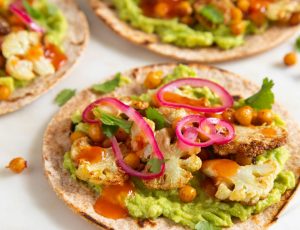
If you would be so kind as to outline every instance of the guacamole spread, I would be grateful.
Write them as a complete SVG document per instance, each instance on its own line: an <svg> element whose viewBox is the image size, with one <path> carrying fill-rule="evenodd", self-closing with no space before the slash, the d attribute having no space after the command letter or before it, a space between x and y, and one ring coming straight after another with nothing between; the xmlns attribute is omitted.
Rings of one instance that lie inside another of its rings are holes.
<svg viewBox="0 0 300 230"><path fill-rule="evenodd" d="M120 18L129 23L135 28L151 34L156 34L160 38L161 42L173 44L180 47L192 48L199 47L209 47L215 45L222 49L230 49L244 44L246 35L264 32L270 25L282 22L278 12L278 8L288 13L283 14L287 21L291 20L294 10L296 14L300 9L289 6L282 8L282 5L290 5L289 1L278 1L270 2L266 5L261 4L259 7L267 7L267 10L258 8L251 3L246 9L238 5L236 1L218 1L180 0L175 2L164 0L156 0L152 1L146 0L112 0L112 1L118 12Z"/></svg>

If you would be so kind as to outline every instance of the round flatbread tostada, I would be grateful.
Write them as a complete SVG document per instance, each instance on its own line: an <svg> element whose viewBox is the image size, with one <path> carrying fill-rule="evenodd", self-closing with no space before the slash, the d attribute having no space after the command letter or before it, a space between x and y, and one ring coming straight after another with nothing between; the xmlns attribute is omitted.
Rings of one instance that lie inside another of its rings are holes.
<svg viewBox="0 0 300 230"><path fill-rule="evenodd" d="M0 17L1 49L0 78L0 114L6 114L17 110L30 103L37 98L50 89L69 72L81 55L87 43L89 36L88 22L85 16L79 9L75 2L72 0L59 1L55 0L43 0L41 1L6 1L1 7Z"/></svg>
<svg viewBox="0 0 300 230"><path fill-rule="evenodd" d="M293 35L298 29L300 6L298 1L288 1L282 0L270 2L270 6L263 5L269 1L265 1L257 8L258 1L254 1L246 10L241 6L237 5L239 1L218 1L220 0L208 1L196 0L190 1L180 0L175 2L164 0L140 0L142 1L128 0L123 1L117 0L91 0L91 5L98 17L114 31L119 35L127 40L144 47L156 53L174 58L180 60L202 62L208 63L215 62L220 62L242 58L260 53L268 50L282 43Z"/></svg>
<svg viewBox="0 0 300 230"><path fill-rule="evenodd" d="M299 145L300 130L295 122L281 106L274 102L273 81L265 79L261 88L237 75L218 68L195 64L184 65L174 64L163 64L143 67L116 74L111 80L93 86L79 93L60 109L51 121L44 135L43 148L43 158L46 176L55 192L72 210L91 222L105 229L217 229L221 228L242 229L262 229L275 222L283 209L291 199L299 183L300 170Z"/></svg>

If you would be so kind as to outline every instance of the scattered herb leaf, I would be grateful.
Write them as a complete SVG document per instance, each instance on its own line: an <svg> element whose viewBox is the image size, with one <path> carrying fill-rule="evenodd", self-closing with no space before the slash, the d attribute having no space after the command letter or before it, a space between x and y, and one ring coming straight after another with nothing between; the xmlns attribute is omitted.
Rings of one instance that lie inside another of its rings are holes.
<svg viewBox="0 0 300 230"><path fill-rule="evenodd" d="M200 14L204 17L211 22L215 24L222 24L224 21L224 17L222 13L215 7L212 5L207 5L203 7L202 7L200 11Z"/></svg>
<svg viewBox="0 0 300 230"><path fill-rule="evenodd" d="M166 123L164 118L162 114L156 109L151 107L150 107L146 109L146 117L151 120L155 122L156 126L156 129L159 130L165 127L165 123Z"/></svg>
<svg viewBox="0 0 300 230"><path fill-rule="evenodd" d="M93 85L92 89L97 93L101 93L101 94L105 93L109 93L113 91L117 88L125 84L130 83L131 80L128 78L123 76L119 73L115 75L114 79L110 80L100 84Z"/></svg>
<svg viewBox="0 0 300 230"><path fill-rule="evenodd" d="M76 92L76 90L70 89L65 89L63 90L57 95L55 99L55 103L59 105L60 106L64 105L64 104L74 96Z"/></svg>
<svg viewBox="0 0 300 230"><path fill-rule="evenodd" d="M93 112L96 118L98 118L104 125L109 126L116 126L122 128L126 133L130 133L132 122L122 119L105 112L98 107L97 106L94 110L93 108ZM116 129L114 128L110 128L109 132L106 127L106 130L107 134L112 133L113 133L113 129Z"/></svg>
<svg viewBox="0 0 300 230"><path fill-rule="evenodd" d="M259 110L264 109L271 109L273 104L274 104L274 95L272 91L273 85L274 87L274 82L271 80L267 78L266 77L263 81L263 83L261 89L257 93L250 97L245 100L245 103L250 106L254 108Z"/></svg>

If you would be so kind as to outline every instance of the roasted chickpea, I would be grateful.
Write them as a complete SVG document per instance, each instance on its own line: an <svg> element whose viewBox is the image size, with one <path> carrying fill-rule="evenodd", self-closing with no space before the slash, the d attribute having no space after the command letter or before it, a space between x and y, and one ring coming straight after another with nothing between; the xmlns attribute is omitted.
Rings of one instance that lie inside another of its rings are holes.
<svg viewBox="0 0 300 230"><path fill-rule="evenodd" d="M251 20L255 25L261 27L259 26L264 26L262 25L266 22L266 18L264 14L258 11L254 11L256 12L250 14L250 16L249 16Z"/></svg>
<svg viewBox="0 0 300 230"><path fill-rule="evenodd" d="M72 143L76 140L78 139L86 136L86 134L80 131L77 131L73 132L70 136L70 138Z"/></svg>
<svg viewBox="0 0 300 230"><path fill-rule="evenodd" d="M12 172L17 173L21 173L26 167L27 169L27 161L25 160L21 157L17 157L10 161L9 165L6 166L6 168L10 169Z"/></svg>
<svg viewBox="0 0 300 230"><path fill-rule="evenodd" d="M144 82L144 86L149 89L154 89L158 87L161 83L162 79L162 73L163 75L162 71L152 71L148 73Z"/></svg>
<svg viewBox="0 0 300 230"><path fill-rule="evenodd" d="M231 20L236 23L237 23L241 22L243 18L243 14L241 10L239 8L235 7L234 7L232 8L231 9Z"/></svg>
<svg viewBox="0 0 300 230"><path fill-rule="evenodd" d="M104 148L110 148L112 145L112 143L110 139L105 139L102 143L101 147L102 146Z"/></svg>
<svg viewBox="0 0 300 230"><path fill-rule="evenodd" d="M128 136L128 132L127 134L124 129L119 128L116 133L115 135L117 140L120 142L123 142L127 140L129 135Z"/></svg>
<svg viewBox="0 0 300 230"><path fill-rule="evenodd" d="M180 2L178 5L177 3L176 9L178 13L178 15L182 17L185 16L192 14L193 10L191 4L187 1L184 1Z"/></svg>
<svg viewBox="0 0 300 230"><path fill-rule="evenodd" d="M154 13L156 17L165 18L169 12L170 9L169 8L168 4L163 2L160 2L156 4L154 8Z"/></svg>
<svg viewBox="0 0 300 230"><path fill-rule="evenodd" d="M195 21L193 17L189 16L185 16L181 18L180 21L185 24L189 25L193 25Z"/></svg>
<svg viewBox="0 0 300 230"><path fill-rule="evenodd" d="M234 116L235 110L231 108L228 108L230 109L226 109L222 114L222 117L224 120L229 122L232 123L234 122Z"/></svg>
<svg viewBox="0 0 300 230"><path fill-rule="evenodd" d="M235 111L234 116L238 123L244 126L248 126L252 124L251 123L253 118L253 108L249 106L244 106L240 108Z"/></svg>
<svg viewBox="0 0 300 230"><path fill-rule="evenodd" d="M96 142L98 143L103 141L104 139L104 135L101 129L99 124L91 124L88 130L88 136L93 140L91 141Z"/></svg>
<svg viewBox="0 0 300 230"><path fill-rule="evenodd" d="M133 153L129 153L124 159L124 162L129 166L134 169L137 169L139 167L140 163L140 158L136 155L138 154Z"/></svg>
<svg viewBox="0 0 300 230"><path fill-rule="evenodd" d="M247 12L249 10L250 6L250 1L248 0L238 0L237 3L238 8L242 10L243 12Z"/></svg>
<svg viewBox="0 0 300 230"><path fill-rule="evenodd" d="M291 66L296 64L297 62L297 56L295 52L291 52L287 54L284 56L284 62L286 66Z"/></svg>
<svg viewBox="0 0 300 230"><path fill-rule="evenodd" d="M265 124L269 125L273 122L274 118L274 114L273 114L272 110L267 109L263 109L263 110L258 111L257 120L259 124Z"/></svg>
<svg viewBox="0 0 300 230"><path fill-rule="evenodd" d="M232 34L236 35L240 35L245 33L245 23L242 22L239 22L231 24L230 28L232 33Z"/></svg>
<svg viewBox="0 0 300 230"><path fill-rule="evenodd" d="M10 97L11 93L10 89L6 86L2 85L0 85L0 100L6 100Z"/></svg>
<svg viewBox="0 0 300 230"><path fill-rule="evenodd" d="M295 26L299 24L300 24L300 13L299 12L297 13L293 13L289 21L289 24L293 26Z"/></svg>
<svg viewBox="0 0 300 230"><path fill-rule="evenodd" d="M180 188L179 193L180 200L184 202L191 202L196 198L197 194L197 193L196 189L191 186L187 185L183 186L185 187Z"/></svg>

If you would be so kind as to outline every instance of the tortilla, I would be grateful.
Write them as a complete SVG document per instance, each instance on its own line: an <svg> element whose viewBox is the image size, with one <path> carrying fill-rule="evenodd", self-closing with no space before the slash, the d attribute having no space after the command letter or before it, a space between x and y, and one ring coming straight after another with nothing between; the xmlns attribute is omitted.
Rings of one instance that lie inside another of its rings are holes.
<svg viewBox="0 0 300 230"><path fill-rule="evenodd" d="M6 101L0 101L0 115L12 112L17 110L30 103L49 90L64 77L66 76L77 61L79 57L83 51L87 43L89 36L88 22L85 16L79 9L74 0L49 0L49 2L54 4L60 8L63 12L68 22L68 29L66 37L63 45L64 51L68 58L68 60L55 74L41 77L37 78L31 83L27 87L23 87L15 90L11 97Z"/></svg>
<svg viewBox="0 0 300 230"><path fill-rule="evenodd" d="M145 225L145 229L184 229L184 227L177 225L169 220L164 218L160 218L154 221L138 222L131 218L121 219L115 220L106 218L94 212L93 205L98 197L84 185L76 181L71 178L69 172L63 169L63 159L64 153L70 149L71 145L69 136L71 132L71 115L77 110L82 110L89 104L100 97L91 91L91 89L86 89L70 100L57 114L50 123L45 133L43 143L43 158L46 176L58 196L75 212L79 214L86 219L103 228L129 230L139 229L141 224ZM198 76L216 81L227 89L233 95L240 95L244 97L251 95L260 88L256 85L232 73L219 69L198 64L190 64L197 72ZM289 170L293 171L296 176L296 181L299 182L300 172L300 129L293 120L282 107L277 104L274 107L274 111L280 115L287 123L287 128L289 133L288 148L291 154L290 158L286 165ZM161 70L166 74L171 73L177 64L165 64L142 67L125 72L122 74L131 78L133 82L128 85L119 88L108 96L123 96L142 93L145 89L143 87L143 82L148 72L157 70ZM280 202L270 207L260 214L253 216L245 222L236 223L232 229L261 229L276 221L280 212L291 198L296 189L285 193Z"/></svg>
<svg viewBox="0 0 300 230"><path fill-rule="evenodd" d="M216 47L200 48L188 49L190 48L181 48L177 46L160 42L158 36L154 34L148 34L140 30L135 29L125 22L120 19L119 18L116 11L112 5L110 0L90 0L90 3L96 15L114 31L122 37L134 43L142 46L156 53L180 60L205 63L220 62L247 57L266 51L282 43L293 35L299 28L298 26L291 27L275 26L268 29L265 33L257 35L252 35L246 38L246 41L244 45L230 50L222 50Z"/></svg>

